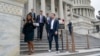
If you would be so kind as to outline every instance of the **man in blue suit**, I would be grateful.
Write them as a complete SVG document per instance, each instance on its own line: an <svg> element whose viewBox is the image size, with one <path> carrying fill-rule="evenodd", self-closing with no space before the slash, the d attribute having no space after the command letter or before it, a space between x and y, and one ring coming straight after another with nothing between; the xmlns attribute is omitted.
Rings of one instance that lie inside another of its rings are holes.
<svg viewBox="0 0 100 56"><path fill-rule="evenodd" d="M38 40L42 40L42 36L44 24L46 23L46 19L44 15L43 16L43 11L41 9L40 13L41 14L37 16L36 22L40 24L39 25L37 29L37 34Z"/></svg>
<svg viewBox="0 0 100 56"><path fill-rule="evenodd" d="M49 44L49 50L47 51L51 52L52 48L52 44L53 38L54 36L56 47L57 54L59 52L59 48L58 39L58 32L59 26L59 22L57 18L54 17L56 16L53 12L51 15L51 19L49 23L49 38L48 36Z"/></svg>

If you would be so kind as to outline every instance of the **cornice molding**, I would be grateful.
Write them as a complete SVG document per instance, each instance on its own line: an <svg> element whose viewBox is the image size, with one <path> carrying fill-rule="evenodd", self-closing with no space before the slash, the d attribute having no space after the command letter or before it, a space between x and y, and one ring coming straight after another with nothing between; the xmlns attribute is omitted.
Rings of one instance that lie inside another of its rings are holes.
<svg viewBox="0 0 100 56"><path fill-rule="evenodd" d="M3 13L10 14L14 15L21 16L22 14L23 7L22 7L18 5L18 6L15 4L8 3L0 1L0 12Z"/></svg>

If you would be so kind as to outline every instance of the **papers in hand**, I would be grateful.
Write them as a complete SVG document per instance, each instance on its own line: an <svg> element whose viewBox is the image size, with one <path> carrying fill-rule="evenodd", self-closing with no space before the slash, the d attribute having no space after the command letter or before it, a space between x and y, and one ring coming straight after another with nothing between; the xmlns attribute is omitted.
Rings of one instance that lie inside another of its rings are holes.
<svg viewBox="0 0 100 56"><path fill-rule="evenodd" d="M33 25L38 26L39 26L39 23L33 23Z"/></svg>

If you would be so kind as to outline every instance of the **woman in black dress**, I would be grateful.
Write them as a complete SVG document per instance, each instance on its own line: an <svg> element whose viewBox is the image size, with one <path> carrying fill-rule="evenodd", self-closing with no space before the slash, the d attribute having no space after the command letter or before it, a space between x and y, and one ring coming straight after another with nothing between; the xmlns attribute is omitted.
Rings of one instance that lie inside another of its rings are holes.
<svg viewBox="0 0 100 56"><path fill-rule="evenodd" d="M28 43L29 55L31 55L34 51L34 43L33 45L34 32L35 26L33 24L32 15L30 14L28 14L26 20L26 22L23 28L23 32L25 36L24 39L24 41Z"/></svg>

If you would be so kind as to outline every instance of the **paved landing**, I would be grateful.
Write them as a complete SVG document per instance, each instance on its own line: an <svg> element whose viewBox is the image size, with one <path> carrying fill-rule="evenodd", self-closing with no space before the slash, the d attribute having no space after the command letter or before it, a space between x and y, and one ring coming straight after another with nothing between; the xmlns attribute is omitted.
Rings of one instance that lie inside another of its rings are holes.
<svg viewBox="0 0 100 56"><path fill-rule="evenodd" d="M97 54L86 55L89 56L100 56L100 53L95 53Z"/></svg>
<svg viewBox="0 0 100 56"><path fill-rule="evenodd" d="M96 56L97 52L98 53L100 53L100 48L96 48L98 49L93 49L81 50L76 50L79 51L74 53L66 52L62 52L58 54L55 52L48 53L50 52L42 53L35 53L31 55L20 55L23 56L91 56L92 55L93 56L93 54ZM99 55L100 56L99 54L97 56Z"/></svg>

